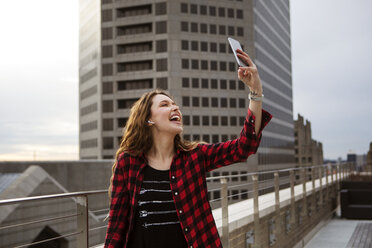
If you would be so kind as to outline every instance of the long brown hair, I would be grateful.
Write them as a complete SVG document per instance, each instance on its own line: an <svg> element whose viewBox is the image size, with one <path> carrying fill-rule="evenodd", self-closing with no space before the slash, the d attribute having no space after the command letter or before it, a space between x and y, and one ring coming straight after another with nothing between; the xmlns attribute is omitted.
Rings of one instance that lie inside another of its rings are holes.
<svg viewBox="0 0 372 248"><path fill-rule="evenodd" d="M160 94L167 96L173 100L173 99L169 94L162 90L157 89L144 94L143 94L140 99L135 102L131 109L129 118L123 130L123 135L121 141L120 146L116 152L115 161L112 167L112 175L110 179L110 185L108 191L110 201L111 203L111 195L113 179L114 174L117 164L117 160L119 156L123 151L131 155L136 156L142 154L146 154L151 148L153 144L153 139L151 129L147 124L147 122L151 116L151 112L152 100L155 95ZM181 135L177 134L174 139L174 143L175 149L180 149L184 151L189 151L195 149L197 145L202 142L194 142L183 140L183 137Z"/></svg>

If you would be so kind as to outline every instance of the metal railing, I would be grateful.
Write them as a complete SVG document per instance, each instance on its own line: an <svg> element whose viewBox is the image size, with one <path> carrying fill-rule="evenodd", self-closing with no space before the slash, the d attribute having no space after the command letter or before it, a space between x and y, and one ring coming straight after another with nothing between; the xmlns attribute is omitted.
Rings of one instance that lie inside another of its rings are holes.
<svg viewBox="0 0 372 248"><path fill-rule="evenodd" d="M229 233L229 215L228 213L229 199L243 194L248 195L253 195L253 206L254 224L255 230L259 230L259 192L270 189L275 193L275 211L279 213L280 209L279 189L283 186L290 189L290 202L291 208L295 209L295 195L294 188L296 184L295 174L300 171L304 203L302 209L303 216L307 213L306 192L306 183L309 182L308 178L311 177L312 185L312 189L315 193L315 179L320 180L320 188L326 187L326 193L325 197L320 189L320 203L329 197L330 186L340 181L341 178L346 178L354 169L353 164L335 164L331 165L326 165L305 167L250 173L235 175L212 177L208 177L206 181L212 181L219 180L221 187L217 189L210 190L209 192L220 190L221 198L210 200L210 202L220 201L222 213L222 242L224 247L228 247ZM106 225L89 229L89 214L96 214L107 215L109 208L94 210L89 210L88 203L88 196L103 194L107 194L107 189L100 190L59 194L0 200L0 208L8 205L17 204L24 204L27 202L41 202L47 200L56 199L71 198L76 204L76 213L49 218L27 221L22 223L0 226L0 233L5 230L46 222L69 219L76 217L76 231L48 239L22 244L14 247L26 247L76 235L77 247L88 247L89 231L93 231L105 228ZM251 177L252 181L250 182L237 185L228 186L227 180L236 177ZM228 195L228 188L232 189L237 187L245 187L245 193L233 194ZM264 175L267 174L273 174L273 179L261 181L261 184L270 184L260 188L259 175ZM291 223L296 222L293 210L290 217ZM254 240L259 240L260 233L256 231ZM279 177L280 173L286 175ZM337 185L335 190L339 190ZM329 176L331 180L329 183Z"/></svg>

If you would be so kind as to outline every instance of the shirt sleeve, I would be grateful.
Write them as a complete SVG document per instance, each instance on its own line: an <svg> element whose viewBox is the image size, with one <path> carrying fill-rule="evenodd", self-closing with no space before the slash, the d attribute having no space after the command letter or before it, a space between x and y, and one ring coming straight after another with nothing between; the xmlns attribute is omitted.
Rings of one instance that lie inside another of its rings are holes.
<svg viewBox="0 0 372 248"><path fill-rule="evenodd" d="M244 125L239 138L220 143L212 144L198 144L199 151L204 159L204 161L206 172L208 172L223 166L229 165L234 163L246 161L249 155L256 153L262 138L262 131L272 118L271 114L264 110L262 110L262 118L260 130L258 134L255 133L255 117L249 108L248 112L244 122Z"/></svg>
<svg viewBox="0 0 372 248"><path fill-rule="evenodd" d="M129 226L128 222L129 206L129 195L127 187L126 187L123 169L126 162L125 161L124 156L119 156L117 161L117 165L114 171L113 178L111 196L108 224L104 248L122 247L124 244L126 231L128 230Z"/></svg>

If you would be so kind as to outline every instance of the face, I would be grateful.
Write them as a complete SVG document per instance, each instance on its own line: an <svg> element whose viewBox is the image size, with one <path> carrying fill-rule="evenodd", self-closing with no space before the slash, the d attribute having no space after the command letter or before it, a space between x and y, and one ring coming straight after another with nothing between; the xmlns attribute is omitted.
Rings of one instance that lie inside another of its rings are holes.
<svg viewBox="0 0 372 248"><path fill-rule="evenodd" d="M150 124L156 131L170 133L175 135L179 134L183 131L182 116L178 106L174 102L171 98L162 94L157 94L152 98L151 115L150 120L156 124Z"/></svg>

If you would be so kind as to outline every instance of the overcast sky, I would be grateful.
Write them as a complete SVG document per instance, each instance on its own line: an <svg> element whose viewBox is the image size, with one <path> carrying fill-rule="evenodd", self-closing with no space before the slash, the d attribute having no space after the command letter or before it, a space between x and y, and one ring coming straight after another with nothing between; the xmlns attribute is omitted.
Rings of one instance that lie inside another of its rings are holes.
<svg viewBox="0 0 372 248"><path fill-rule="evenodd" d="M37 160L56 159L78 159L78 0L19 0L17 1L2 1L0 11L0 160L33 160L35 156ZM294 119L298 112L311 122L313 138L323 143L324 158L345 158L350 149L358 154L366 153L372 140L372 73L371 57L372 53L372 14L372 1L368 0L347 1L343 0L291 0L291 29L292 51L293 95Z"/></svg>

